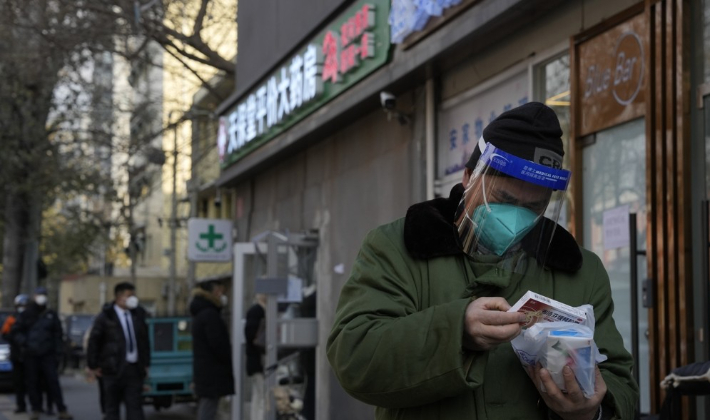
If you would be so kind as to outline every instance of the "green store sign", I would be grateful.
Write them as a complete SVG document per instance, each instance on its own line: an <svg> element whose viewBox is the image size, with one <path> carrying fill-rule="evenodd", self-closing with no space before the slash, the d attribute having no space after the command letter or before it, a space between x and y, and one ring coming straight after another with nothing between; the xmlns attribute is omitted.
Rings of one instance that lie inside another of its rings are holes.
<svg viewBox="0 0 710 420"><path fill-rule="evenodd" d="M388 61L390 48L390 33L388 21L390 0L370 0L357 2L318 35L312 39L253 90L244 96L220 121L217 142L222 169L226 168L271 139L277 136L358 82Z"/></svg>

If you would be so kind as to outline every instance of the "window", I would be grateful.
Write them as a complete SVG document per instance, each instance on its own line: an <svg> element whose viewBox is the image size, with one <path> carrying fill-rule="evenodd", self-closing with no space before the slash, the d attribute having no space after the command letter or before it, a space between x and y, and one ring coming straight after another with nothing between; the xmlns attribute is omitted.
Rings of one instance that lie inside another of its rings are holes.
<svg viewBox="0 0 710 420"><path fill-rule="evenodd" d="M556 112L561 125L563 146L565 153L563 160L563 168L570 169L570 99L570 56L567 52L539 63L533 67L533 97L535 101L543 102ZM561 208L558 223L568 229L570 202L571 198L568 193Z"/></svg>
<svg viewBox="0 0 710 420"><path fill-rule="evenodd" d="M549 106L556 112L559 119L563 133L562 137L565 153L563 167L569 168L570 116L570 75L569 54L565 53L562 55L536 65L533 70L534 74L534 99Z"/></svg>
<svg viewBox="0 0 710 420"><path fill-rule="evenodd" d="M439 107L438 123L436 191L439 196L447 196L451 188L460 181L466 163L486 125L503 112L532 100L545 103L557 113L563 133L562 137L565 154L563 161L563 168L569 168L570 122L570 59L567 51L560 53L564 46L557 46L554 55L550 54L543 55L543 59L531 59L512 67L471 89L441 103ZM560 218L561 224L567 223L567 215L564 207Z"/></svg>
<svg viewBox="0 0 710 420"><path fill-rule="evenodd" d="M438 192L439 196L448 196L451 187L460 182L466 164L471 154L478 145L478 140L482 135L484 128L499 115L508 110L529 102L529 79L527 66L518 66L502 74L442 103L439 110L437 151L438 161L437 177L439 181Z"/></svg>

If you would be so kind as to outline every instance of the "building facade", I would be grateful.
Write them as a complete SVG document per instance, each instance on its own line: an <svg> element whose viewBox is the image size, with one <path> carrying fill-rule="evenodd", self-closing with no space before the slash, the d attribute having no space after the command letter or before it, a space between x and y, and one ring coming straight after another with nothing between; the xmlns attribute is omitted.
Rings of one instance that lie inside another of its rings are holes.
<svg viewBox="0 0 710 420"><path fill-rule="evenodd" d="M305 5L305 1L240 6L238 25L240 43L235 92L216 110L221 116L217 140L223 163L215 186L230 193L238 242L247 242L264 231L317 232L319 243L316 263L317 307L320 340L316 352L316 419L355 419L371 416L372 408L354 400L341 389L328 364L324 350L340 292L368 230L403 216L411 204L437 196L447 196L451 187L461 180L463 166L487 123L506 110L532 100L548 103L559 115L565 135L565 165L573 171L573 187L565 199L562 221L582 245L599 254L609 273L615 301L615 319L627 346L636 356L641 393L640 410L645 413L658 412L664 395L658 384L672 368L709 358L708 329L707 209L710 176L705 129L709 68L710 3L701 0L633 1L530 1L500 0L432 2L432 10L421 11L414 1L332 1ZM704 400L684 402L684 417L704 418Z"/></svg>

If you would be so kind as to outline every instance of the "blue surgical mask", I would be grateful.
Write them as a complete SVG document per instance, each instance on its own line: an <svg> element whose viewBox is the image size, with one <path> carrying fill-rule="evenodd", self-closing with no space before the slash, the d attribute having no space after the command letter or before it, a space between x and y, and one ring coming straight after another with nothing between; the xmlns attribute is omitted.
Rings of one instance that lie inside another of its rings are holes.
<svg viewBox="0 0 710 420"><path fill-rule="evenodd" d="M486 205L481 205L476 208L471 217L479 243L488 250L499 256L503 255L509 248L519 242L535 225L539 216L529 209L509 204L495 203L490 203Z"/></svg>

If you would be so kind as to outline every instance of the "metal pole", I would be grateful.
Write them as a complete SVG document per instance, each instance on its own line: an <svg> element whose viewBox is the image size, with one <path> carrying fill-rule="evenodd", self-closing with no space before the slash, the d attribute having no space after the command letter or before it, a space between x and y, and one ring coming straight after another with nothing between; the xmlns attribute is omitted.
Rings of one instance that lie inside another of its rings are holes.
<svg viewBox="0 0 710 420"><path fill-rule="evenodd" d="M703 309L702 332L701 339L703 346L704 360L710 360L710 283L710 257L708 253L710 245L710 201L706 200L701 200L701 206L700 224L701 226L701 277ZM705 397L704 402L705 414L710 413L710 398Z"/></svg>
<svg viewBox="0 0 710 420"><path fill-rule="evenodd" d="M435 174L434 176L435 166L434 162L435 152L435 141L436 137L435 130L435 123L436 119L435 112L435 93L434 80L430 77L426 82L426 115L425 119L426 123L425 150L426 148L426 200L435 199L434 182Z"/></svg>
<svg viewBox="0 0 710 420"><path fill-rule="evenodd" d="M190 182L190 190L189 194L190 198L190 217L193 218L197 217L197 213L198 195L197 186ZM196 285L196 261L188 261L187 283L190 290L192 290ZM191 181L196 179L194 177ZM190 299L188 295L188 300Z"/></svg>
<svg viewBox="0 0 710 420"><path fill-rule="evenodd" d="M702 245L701 250L701 262L702 266L701 279L703 297L703 333L702 338L705 356L704 360L710 360L710 289L708 282L710 282L710 262L708 252L708 247L710 247L710 223L709 219L710 215L709 200L702 200L701 205L701 241Z"/></svg>
<svg viewBox="0 0 710 420"><path fill-rule="evenodd" d="M177 179L177 160L178 152L177 147L178 143L177 134L177 125L173 126L174 135L172 173L172 196L170 224L170 256L169 279L168 302L168 314L172 316L176 312L175 303L176 279L176 242L177 208L177 195L176 191Z"/></svg>
<svg viewBox="0 0 710 420"><path fill-rule="evenodd" d="M634 364L633 377L637 384L639 383L639 363L638 310L638 263L637 259L639 254L637 240L637 217L636 213L629 213L629 227L630 249L629 255L630 259L630 283L631 317L631 327L632 355ZM637 406L640 402L637 399Z"/></svg>
<svg viewBox="0 0 710 420"><path fill-rule="evenodd" d="M105 281L102 281L99 286L99 305L102 309L106 302L106 294L107 286Z"/></svg>
<svg viewBox="0 0 710 420"><path fill-rule="evenodd" d="M232 325L232 336L233 344L232 348L233 370L235 382L235 394L232 400L232 407L231 420L243 420L243 410L245 399L244 393L245 387L243 372L245 368L244 358L245 350L245 345L244 330L245 324L244 317L245 313L244 308L244 288L245 278L248 276L246 267L244 263L248 254L254 255L255 250L249 251L249 247L253 249L260 244L247 243L249 244L235 244L233 251L232 313L231 315Z"/></svg>
<svg viewBox="0 0 710 420"><path fill-rule="evenodd" d="M190 168L191 176L188 185L188 191L190 202L190 218L196 218L198 214L197 208L198 202L199 181L197 177L196 167L198 162L199 150L199 140L202 133L197 119L193 116L191 120L192 135L191 136L191 163ZM187 283L189 290L194 289L196 282L196 262L188 260ZM190 109L190 113L193 114L194 110ZM188 305L190 298L188 293Z"/></svg>
<svg viewBox="0 0 710 420"><path fill-rule="evenodd" d="M130 273L131 281L135 286L137 277L136 274L136 264L137 254L134 240L136 235L134 224L134 217L133 213L134 209L134 204L131 189L130 182L130 175L129 177L129 201L128 210L129 240L129 257L131 262L130 265Z"/></svg>
<svg viewBox="0 0 710 420"><path fill-rule="evenodd" d="M277 316L278 312L277 303L277 295L271 294L267 294L266 327L266 364L265 369L266 397L265 399L267 406L266 420L276 420L276 414L275 399L272 391L276 383L276 378L275 371L277 363ZM267 278L276 278L279 276L278 269L278 251L277 247L278 241L273 233L269 235L267 243Z"/></svg>
<svg viewBox="0 0 710 420"><path fill-rule="evenodd" d="M198 176L196 169L203 152L199 147L200 139L203 133L198 121L198 116L205 117L212 117L211 112L193 107L189 112L191 120L192 133L191 136L191 151L190 180L188 183L188 193L190 201L190 218L196 218L198 215L198 196L201 181ZM188 261L188 266L186 282L190 291L196 286L196 261ZM190 298L189 293L187 297L188 305Z"/></svg>

